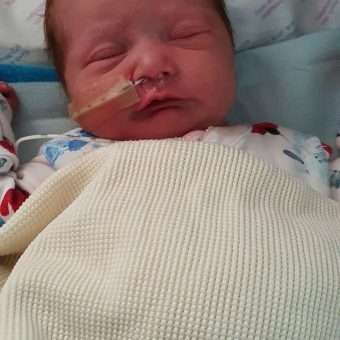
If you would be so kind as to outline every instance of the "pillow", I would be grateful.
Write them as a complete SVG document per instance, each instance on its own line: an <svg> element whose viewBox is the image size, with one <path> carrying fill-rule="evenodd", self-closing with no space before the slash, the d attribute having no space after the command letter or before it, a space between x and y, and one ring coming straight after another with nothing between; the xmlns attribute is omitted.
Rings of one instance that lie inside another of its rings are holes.
<svg viewBox="0 0 340 340"><path fill-rule="evenodd" d="M265 45L269 45L313 32L327 29L340 27L340 0L252 0L225 0L229 15L235 34L236 51L241 51Z"/></svg>

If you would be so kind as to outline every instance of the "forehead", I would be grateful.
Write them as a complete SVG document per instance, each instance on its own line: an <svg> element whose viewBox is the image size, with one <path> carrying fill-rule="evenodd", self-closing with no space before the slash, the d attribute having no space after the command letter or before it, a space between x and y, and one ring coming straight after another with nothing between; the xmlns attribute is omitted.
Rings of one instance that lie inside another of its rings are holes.
<svg viewBox="0 0 340 340"><path fill-rule="evenodd" d="M86 35L100 36L103 30L112 32L112 34L122 32L127 27L133 27L135 32L148 26L162 25L166 22L175 21L179 19L186 18L198 17L204 13L216 14L216 0L59 0L54 2L51 13L55 33L62 44L64 50L68 50L75 42L78 38L85 39Z"/></svg>
<svg viewBox="0 0 340 340"><path fill-rule="evenodd" d="M100 9L102 5L110 5L114 8L119 9L120 5L127 9L131 9L130 6L136 9L144 6L145 4L149 9L151 5L152 9L160 9L166 7L173 7L171 6L177 7L183 5L194 5L199 4L212 5L216 6L216 4L221 0L170 0L172 1L164 0L105 0L53 0L55 1L50 0L54 7L58 7L65 10L68 8L86 8L90 7L93 9Z"/></svg>
<svg viewBox="0 0 340 340"><path fill-rule="evenodd" d="M51 12L53 18L56 25L62 24L62 28L67 31L71 24L89 24L93 21L110 18L112 22L124 22L127 20L138 20L142 18L147 19L152 17L167 18L185 13L194 13L201 9L216 8L216 0L139 0L59 0L54 2Z"/></svg>

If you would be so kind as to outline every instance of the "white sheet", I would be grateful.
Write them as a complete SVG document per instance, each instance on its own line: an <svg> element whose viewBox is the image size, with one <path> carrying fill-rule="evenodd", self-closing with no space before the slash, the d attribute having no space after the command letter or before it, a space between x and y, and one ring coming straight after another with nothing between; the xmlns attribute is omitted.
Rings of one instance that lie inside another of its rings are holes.
<svg viewBox="0 0 340 340"><path fill-rule="evenodd" d="M231 0L225 0L234 30L237 51L268 45L316 31L340 27L340 2L335 0ZM42 25L45 5L45 0L0 0L0 63L30 64L43 65L48 63L44 50Z"/></svg>

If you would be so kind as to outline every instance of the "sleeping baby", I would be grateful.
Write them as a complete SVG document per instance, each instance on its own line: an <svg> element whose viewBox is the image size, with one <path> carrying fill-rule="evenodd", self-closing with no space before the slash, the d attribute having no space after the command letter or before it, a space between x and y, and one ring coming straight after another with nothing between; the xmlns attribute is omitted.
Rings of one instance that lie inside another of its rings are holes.
<svg viewBox="0 0 340 340"><path fill-rule="evenodd" d="M20 166L15 152L13 136L10 126L11 112L17 108L17 100L14 91L4 83L0 85L1 126L2 130L0 170L2 175L1 192L1 216L3 224L22 203L43 181L57 170L87 153L116 141L151 139L180 138L195 142L216 143L233 146L239 148L273 164L312 187L323 195L340 201L340 159L329 161L332 150L316 137L310 136L269 123L229 126L224 123L235 99L236 79L233 55L232 31L222 0L173 0L167 3L156 0L101 0L81 2L73 0L46 1L45 32L48 50L59 75L60 81L71 101L70 112L80 127L46 143L41 147L40 152L31 162Z"/></svg>

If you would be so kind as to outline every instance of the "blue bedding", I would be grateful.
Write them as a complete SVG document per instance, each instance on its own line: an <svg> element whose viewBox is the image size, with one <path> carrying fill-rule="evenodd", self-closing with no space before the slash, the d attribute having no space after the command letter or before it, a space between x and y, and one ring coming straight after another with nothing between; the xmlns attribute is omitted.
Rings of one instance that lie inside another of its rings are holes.
<svg viewBox="0 0 340 340"><path fill-rule="evenodd" d="M8 83L34 82L57 82L57 76L54 68L52 67L27 66L22 65L0 64L0 80L4 81Z"/></svg>

